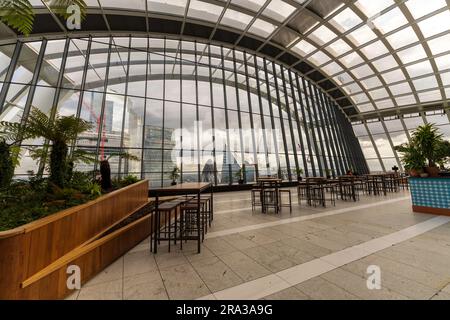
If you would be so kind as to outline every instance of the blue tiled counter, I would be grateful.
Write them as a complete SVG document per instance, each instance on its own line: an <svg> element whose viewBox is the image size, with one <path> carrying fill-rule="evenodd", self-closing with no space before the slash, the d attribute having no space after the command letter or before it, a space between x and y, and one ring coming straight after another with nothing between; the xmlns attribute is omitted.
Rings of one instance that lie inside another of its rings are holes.
<svg viewBox="0 0 450 320"><path fill-rule="evenodd" d="M450 215L450 178L409 178L412 199L413 209L414 212L418 212L435 214L446 215Z"/></svg>

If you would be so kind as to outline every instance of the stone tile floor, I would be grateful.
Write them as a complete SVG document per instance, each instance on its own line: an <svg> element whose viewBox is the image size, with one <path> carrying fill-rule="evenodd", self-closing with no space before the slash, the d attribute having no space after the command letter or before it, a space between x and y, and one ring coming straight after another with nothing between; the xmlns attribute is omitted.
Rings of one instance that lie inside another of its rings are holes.
<svg viewBox="0 0 450 320"><path fill-rule="evenodd" d="M73 294L67 299L205 299L209 298L308 299L450 299L450 224L449 220L432 220L436 216L412 213L408 192L401 192L384 197L364 196L357 203L337 201L336 207L313 208L297 204L295 189L292 189L294 207L291 215L285 207L281 215L261 214L259 210L252 212L249 192L220 193L215 195L215 218L211 229L202 246L201 254L196 254L196 243L187 243L182 251L173 248L170 254L163 245L156 256L149 252L149 239L144 241L115 262ZM381 290L371 290L367 289L367 268L371 265L379 266L381 271ZM384 245L388 239L394 245Z"/></svg>

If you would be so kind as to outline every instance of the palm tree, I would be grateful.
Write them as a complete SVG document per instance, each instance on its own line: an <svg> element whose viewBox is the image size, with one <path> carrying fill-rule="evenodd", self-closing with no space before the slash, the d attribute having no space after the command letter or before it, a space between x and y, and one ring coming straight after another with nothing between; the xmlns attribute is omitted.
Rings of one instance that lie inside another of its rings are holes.
<svg viewBox="0 0 450 320"><path fill-rule="evenodd" d="M0 11L0 21L16 29L24 35L28 35L32 32L35 15L33 8L29 0L2 0L2 7ZM81 12L81 19L83 20L86 15L86 4L84 0L44 0L50 9L57 15L66 19L71 14L67 13L67 8L71 5L78 5Z"/></svg>
<svg viewBox="0 0 450 320"><path fill-rule="evenodd" d="M32 108L26 124L26 133L34 137L41 137L51 142L51 147L49 168L50 174L49 181L53 183L59 187L63 187L67 176L69 162L68 159L68 153L69 149L68 144L76 139L78 135L92 128L91 123L82 119L77 118L74 116L60 117L57 113L53 119L51 118L37 108Z"/></svg>

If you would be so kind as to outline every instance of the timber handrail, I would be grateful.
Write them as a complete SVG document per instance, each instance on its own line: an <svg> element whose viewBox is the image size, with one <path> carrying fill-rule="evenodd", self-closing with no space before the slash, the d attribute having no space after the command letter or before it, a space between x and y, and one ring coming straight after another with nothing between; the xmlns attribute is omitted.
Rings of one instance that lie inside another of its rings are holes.
<svg viewBox="0 0 450 320"><path fill-rule="evenodd" d="M71 251L46 267L22 282L21 284L21 288L25 288L42 279L63 266L76 259L99 246L107 242L111 239L127 231L136 225L140 223L149 218L152 214L151 212L133 222L101 238L97 239L101 234L98 234L90 240L92 242L87 242Z"/></svg>

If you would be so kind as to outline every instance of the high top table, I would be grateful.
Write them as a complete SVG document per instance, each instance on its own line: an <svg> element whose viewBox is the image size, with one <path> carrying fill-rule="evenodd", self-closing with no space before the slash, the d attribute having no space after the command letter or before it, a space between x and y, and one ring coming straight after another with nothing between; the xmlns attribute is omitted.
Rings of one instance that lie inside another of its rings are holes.
<svg viewBox="0 0 450 320"><path fill-rule="evenodd" d="M279 188L282 182L282 179L271 177L265 177L263 178L258 178L257 181L261 188L261 193L262 213L266 213L269 207L273 207L277 214L280 210L279 203L280 205L279 192ZM266 201L265 193L269 188L274 190L273 196L269 202Z"/></svg>
<svg viewBox="0 0 450 320"><path fill-rule="evenodd" d="M155 195L155 212L157 212L159 203L159 197L164 196L186 195L191 194L197 194L197 234L196 239L198 243L198 254L201 250L201 246L200 215L200 194L204 192L209 188L211 192L211 210L213 210L213 191L212 184L206 182L204 183L190 182L188 183L183 183L168 187L152 189ZM154 252L157 253L157 237L155 237L154 242ZM158 220L154 225L158 228L160 223Z"/></svg>

